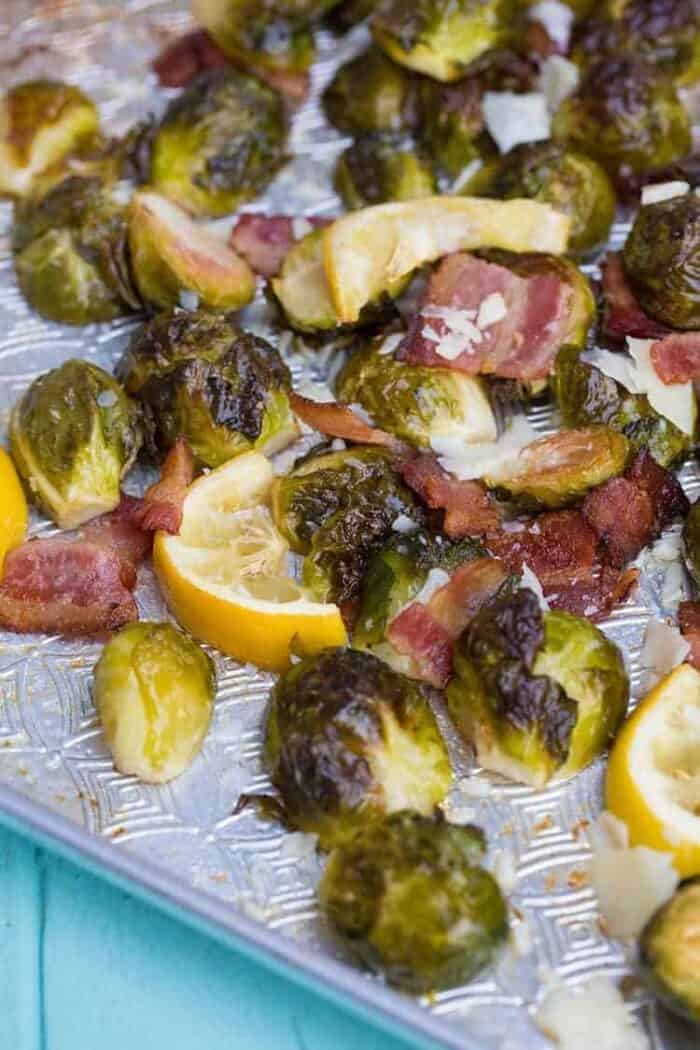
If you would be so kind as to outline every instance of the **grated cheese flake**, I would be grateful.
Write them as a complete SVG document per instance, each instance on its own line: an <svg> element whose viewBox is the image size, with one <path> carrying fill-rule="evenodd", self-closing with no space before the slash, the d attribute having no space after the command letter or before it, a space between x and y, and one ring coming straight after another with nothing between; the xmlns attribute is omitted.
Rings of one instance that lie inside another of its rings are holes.
<svg viewBox="0 0 700 1050"><path fill-rule="evenodd" d="M547 993L536 1013L535 1020L542 1031L562 1050L589 1050L593 1041L597 1050L651 1050L648 1038L641 1029L626 1005L619 990L608 977L600 975L592 978L582 987L572 988L556 983Z"/></svg>
<svg viewBox="0 0 700 1050"><path fill-rule="evenodd" d="M683 637L678 628L657 620L649 620L646 627L643 645L640 655L640 662L644 672L641 686L645 692L649 691L674 668L684 661L690 650L690 645Z"/></svg>
<svg viewBox="0 0 700 1050"><path fill-rule="evenodd" d="M654 184L643 187L641 194L641 204L644 206L665 201L680 196L686 195L690 191L690 186L688 182L679 180L674 180L658 184Z"/></svg>
<svg viewBox="0 0 700 1050"><path fill-rule="evenodd" d="M538 577L530 567L525 563L522 568L520 583L522 587L529 589L536 595L541 609L544 613L550 611L550 607L544 595L542 587Z"/></svg>
<svg viewBox="0 0 700 1050"><path fill-rule="evenodd" d="M478 328L483 329L493 325L504 319L507 314L507 309L505 301L501 293L497 292L492 292L480 304L476 322Z"/></svg>
<svg viewBox="0 0 700 1050"><path fill-rule="evenodd" d="M501 472L508 474L516 468L518 457L523 448L537 439L538 435L525 416L521 414L513 417L506 428L496 441L467 444L460 437L446 436L432 436L431 447L436 453L443 468L462 481L480 478L486 475L496 476Z"/></svg>
<svg viewBox="0 0 700 1050"><path fill-rule="evenodd" d="M541 0L528 10L528 18L533 21L537 21L542 24L551 40L567 52L574 18L574 13L571 7L557 0Z"/></svg>
<svg viewBox="0 0 700 1050"><path fill-rule="evenodd" d="M545 95L539 92L517 94L510 92L485 92L482 106L487 129L496 142L501 153L506 153L520 143L547 140L550 136L550 118Z"/></svg>
<svg viewBox="0 0 700 1050"><path fill-rule="evenodd" d="M651 406L658 412L673 423L686 434L692 435L695 427L696 405L692 382L668 384L663 383L652 364L650 353L654 340L627 337L627 344L629 352L636 364L638 377Z"/></svg>
<svg viewBox="0 0 700 1050"><path fill-rule="evenodd" d="M541 64L537 85L545 97L550 114L554 114L562 102L576 90L580 79L580 71L574 63L560 55L551 55Z"/></svg>

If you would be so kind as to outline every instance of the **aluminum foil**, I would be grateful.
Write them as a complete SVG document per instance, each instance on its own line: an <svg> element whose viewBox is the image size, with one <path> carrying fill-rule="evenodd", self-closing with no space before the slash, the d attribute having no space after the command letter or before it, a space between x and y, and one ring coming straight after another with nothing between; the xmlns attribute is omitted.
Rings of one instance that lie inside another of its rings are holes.
<svg viewBox="0 0 700 1050"><path fill-rule="evenodd" d="M203 750L189 771L165 787L148 786L114 771L91 700L92 668L100 650L96 644L57 638L0 636L0 781L137 857L160 865L181 884L220 901L301 945L303 952L340 957L316 911L314 890L322 867L312 837L285 831L248 811L232 816L239 794L268 787L261 760L262 722L272 677L216 654L219 687L213 724ZM476 1050L541 1050L550 1045L531 1020L545 985L554 977L576 985L601 972L619 982L657 1050L692 1050L698 1039L651 1001L637 982L624 948L603 935L589 878L587 828L601 807L604 764L599 762L572 781L540 792L502 782L474 769L441 716L455 759L457 778L446 808L451 820L475 820L487 830L494 869L510 872L513 922L520 927L520 952L509 951L495 969L467 985L437 994L422 1005L446 1022L446 1040ZM148 112L160 112L172 92L159 90L148 66L156 51L192 24L184 0L126 0L122 4L76 0L5 0L0 7L0 89L33 76L52 74L79 84L99 102L104 125L117 134ZM15 283L9 247L11 208L0 203L0 437L4 437L9 407L37 375L71 357L83 356L109 369L118 359L138 318L77 329L46 323L28 308ZM334 159L347 140L325 124L316 100L335 68L367 43L362 27L341 40L321 33L310 101L295 116L290 140L295 157L251 209L315 215L336 213L339 203L330 185ZM688 584L669 537L678 536L673 529L657 549L643 556L641 586L603 627L625 652L636 696L641 683L640 646L648 617L673 617ZM247 310L246 322L278 343L297 376L324 381L332 360L269 328L262 299ZM167 616L149 569L141 571L137 596L143 619ZM682 481L693 499L700 486L695 464L684 467ZM531 421L544 433L553 427L551 409L535 409ZM49 535L52 525L34 514L31 533ZM627 229L622 223L613 230L612 245L622 244Z"/></svg>

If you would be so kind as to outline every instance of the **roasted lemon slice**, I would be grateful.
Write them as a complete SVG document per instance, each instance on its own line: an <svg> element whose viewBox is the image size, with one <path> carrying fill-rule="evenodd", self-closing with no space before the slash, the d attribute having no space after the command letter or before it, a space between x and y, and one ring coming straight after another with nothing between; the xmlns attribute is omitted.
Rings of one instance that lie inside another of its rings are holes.
<svg viewBox="0 0 700 1050"><path fill-rule="evenodd" d="M700 672L683 663L662 680L642 702L622 729L612 751L608 768L606 789L607 807L629 827L630 843L672 853L677 870L684 877L700 873Z"/></svg>
<svg viewBox="0 0 700 1050"><path fill-rule="evenodd" d="M27 531L28 519L27 505L20 481L11 459L4 450L0 448L0 573L1 573L5 555L9 550L22 542Z"/></svg>
<svg viewBox="0 0 700 1050"><path fill-rule="evenodd" d="M178 621L195 637L214 646L238 660L280 672L289 665L291 644L301 652L314 652L329 646L346 644L347 637L338 606L310 601L303 587L288 573L288 545L274 524L267 504L274 475L267 459L255 451L240 456L193 482L185 499L181 530L177 537L158 531L154 545L154 567L169 606Z"/></svg>

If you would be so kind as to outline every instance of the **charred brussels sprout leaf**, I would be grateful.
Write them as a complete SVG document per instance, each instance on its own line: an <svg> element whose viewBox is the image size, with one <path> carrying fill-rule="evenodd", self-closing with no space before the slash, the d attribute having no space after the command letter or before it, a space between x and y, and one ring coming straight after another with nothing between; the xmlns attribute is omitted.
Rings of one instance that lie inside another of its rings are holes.
<svg viewBox="0 0 700 1050"><path fill-rule="evenodd" d="M700 923L700 876L682 882L672 898L656 912L642 932L639 943L641 972L652 990L670 1010L700 1026L700 941L698 934Z"/></svg>
<svg viewBox="0 0 700 1050"><path fill-rule="evenodd" d="M377 42L396 62L441 81L451 81L459 78L473 62L485 53L502 45L507 39L512 28L511 21L516 5L510 0L381 0L371 25Z"/></svg>
<svg viewBox="0 0 700 1050"><path fill-rule="evenodd" d="M200 749L210 723L216 685L213 661L198 644L169 623L132 623L114 635L104 648L95 670L94 698L116 767L121 773L135 775L148 783L164 783L181 774L191 763Z"/></svg>
<svg viewBox="0 0 700 1050"><path fill-rule="evenodd" d="M697 588L700 588L700 501L696 501L691 508L683 528L683 542L686 564L690 574Z"/></svg>
<svg viewBox="0 0 700 1050"><path fill-rule="evenodd" d="M416 992L427 992L461 984L489 965L508 936L507 905L493 877L477 865L484 852L483 834L475 826L451 826L442 820L404 811L368 825L347 843L333 850L318 892L322 911L352 950L372 968L385 973L389 982Z"/></svg>
<svg viewBox="0 0 700 1050"><path fill-rule="evenodd" d="M672 328L689 329L700 328L700 197L693 191L682 196L641 207L623 250L623 261L626 274L644 310L651 316Z"/></svg>
<svg viewBox="0 0 700 1050"><path fill-rule="evenodd" d="M240 203L253 197L268 183L285 160L286 122L280 97L270 88L256 79L234 70L221 68L201 74L169 105L153 142L151 179L155 188L195 214L217 216L233 211Z"/></svg>
<svg viewBox="0 0 700 1050"><path fill-rule="evenodd" d="M10 422L10 440L13 459L35 502L62 528L74 528L91 518L115 508L120 501L120 481L134 461L141 442L136 407L111 375L84 360L71 360L35 380L13 409Z"/></svg>
<svg viewBox="0 0 700 1050"><path fill-rule="evenodd" d="M322 97L323 108L330 123L341 130L353 134L360 134L369 132L406 130L412 125L412 103L415 83L406 71L389 60L378 47L372 47L339 68Z"/></svg>
<svg viewBox="0 0 700 1050"><path fill-rule="evenodd" d="M97 110L93 102L76 87L49 80L36 80L13 86L0 101L0 194L23 196L32 190L32 181L44 171L62 161L65 156L97 133L99 122Z"/></svg>
<svg viewBox="0 0 700 1050"><path fill-rule="evenodd" d="M634 57L603 57L589 66L576 91L563 102L554 117L552 131L554 139L591 156L614 175L624 165L637 174L670 164L690 151L691 139L689 118L678 97L674 84L652 66Z"/></svg>
<svg viewBox="0 0 700 1050"><path fill-rule="evenodd" d="M579 348L566 346L557 355L554 379L552 383L555 398L565 425L573 427L601 424L614 429L625 436L634 450L647 448L662 466L671 466L685 456L690 448L690 438L672 423L653 409L645 396L630 394L625 388L593 366L581 360Z"/></svg>
<svg viewBox="0 0 700 1050"><path fill-rule="evenodd" d="M142 404L147 445L153 458L161 459L179 436L185 437L199 462L212 468L252 448L269 453L285 447L296 435L297 430L289 404L290 375L276 350L267 341L241 330L227 317L206 312L173 312L156 316L135 335L116 370L127 391Z"/></svg>
<svg viewBox="0 0 700 1050"><path fill-rule="evenodd" d="M448 756L429 705L420 687L367 653L330 648L319 655L305 658L282 676L272 692L266 731L266 754L272 780L280 794L288 823L305 831L317 833L323 849L342 842L371 819L407 807L428 815L444 799L452 776Z"/></svg>
<svg viewBox="0 0 700 1050"><path fill-rule="evenodd" d="M335 186L348 208L355 209L392 200L403 201L432 196L436 191L436 184L429 160L420 150L412 139L404 135L384 132L363 135L344 151L339 158L335 172Z"/></svg>
<svg viewBox="0 0 700 1050"><path fill-rule="evenodd" d="M615 215L616 195L610 179L605 171L597 162L582 154L570 151L552 142L519 145L500 158L487 162L464 188L463 192L499 199L529 198L551 205L571 218L572 224L569 247L573 253L582 253L589 251L606 240Z"/></svg>

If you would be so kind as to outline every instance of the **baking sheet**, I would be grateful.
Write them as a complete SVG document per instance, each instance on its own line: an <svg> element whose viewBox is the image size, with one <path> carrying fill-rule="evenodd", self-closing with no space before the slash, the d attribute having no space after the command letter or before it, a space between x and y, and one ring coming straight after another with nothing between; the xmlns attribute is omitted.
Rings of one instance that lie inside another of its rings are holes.
<svg viewBox="0 0 700 1050"><path fill-rule="evenodd" d="M318 918L314 890L322 868L310 838L260 820L250 809L232 816L238 795L269 786L261 763L262 719L272 677L216 654L219 688L213 724L202 753L188 772L164 788L145 785L114 771L91 701L92 668L101 648L96 644L45 637L0 636L0 808L13 809L18 820L30 819L108 862L107 842L120 852L116 863L138 880L317 977L322 973L333 986L452 1045L477 1050L539 1050L550 1046L530 1021L544 985L555 976L576 985L601 972L622 982L624 994L642 1020L655 1050L690 1050L698 1044L692 1033L652 1003L635 979L621 946L603 937L589 880L586 827L600 809L604 764L598 763L570 782L539 793L469 770L467 757L455 744L458 777L446 810L454 820L475 820L487 830L492 862L500 872L514 864L513 921L521 926L519 953L509 951L496 968L464 987L442 992L421 1003L425 1015L375 977L336 967L330 959L344 961ZM0 6L0 87L46 73L78 83L98 101L105 127L118 134L149 111L159 113L173 92L159 90L148 69L151 58L168 41L191 25L186 2L165 0L89 3L76 0L6 0ZM71 357L83 356L108 369L118 359L139 319L75 329L43 322L24 302L15 283L9 248L10 206L0 203L0 434L4 440L9 407L37 375ZM347 140L322 122L317 95L336 67L367 43L363 27L341 40L321 33L311 99L295 117L290 140L296 158L249 209L316 215L336 213L339 203L329 183L334 159ZM673 615L688 583L667 539L642 558L643 580L634 595L604 626L627 655L635 694L640 684L639 648L648 616ZM323 380L331 359L283 336L281 347L297 375ZM161 619L167 614L147 567L141 571L137 595L142 618ZM248 324L272 338L261 300L246 311ZM700 488L697 469L689 464L681 476L692 499ZM531 418L542 433L552 427L552 410L539 407ZM49 535L54 526L34 514L31 533ZM622 244L627 229L622 223L613 230L612 245ZM5 785L42 809L13 802ZM135 492L144 479L129 479Z"/></svg>

